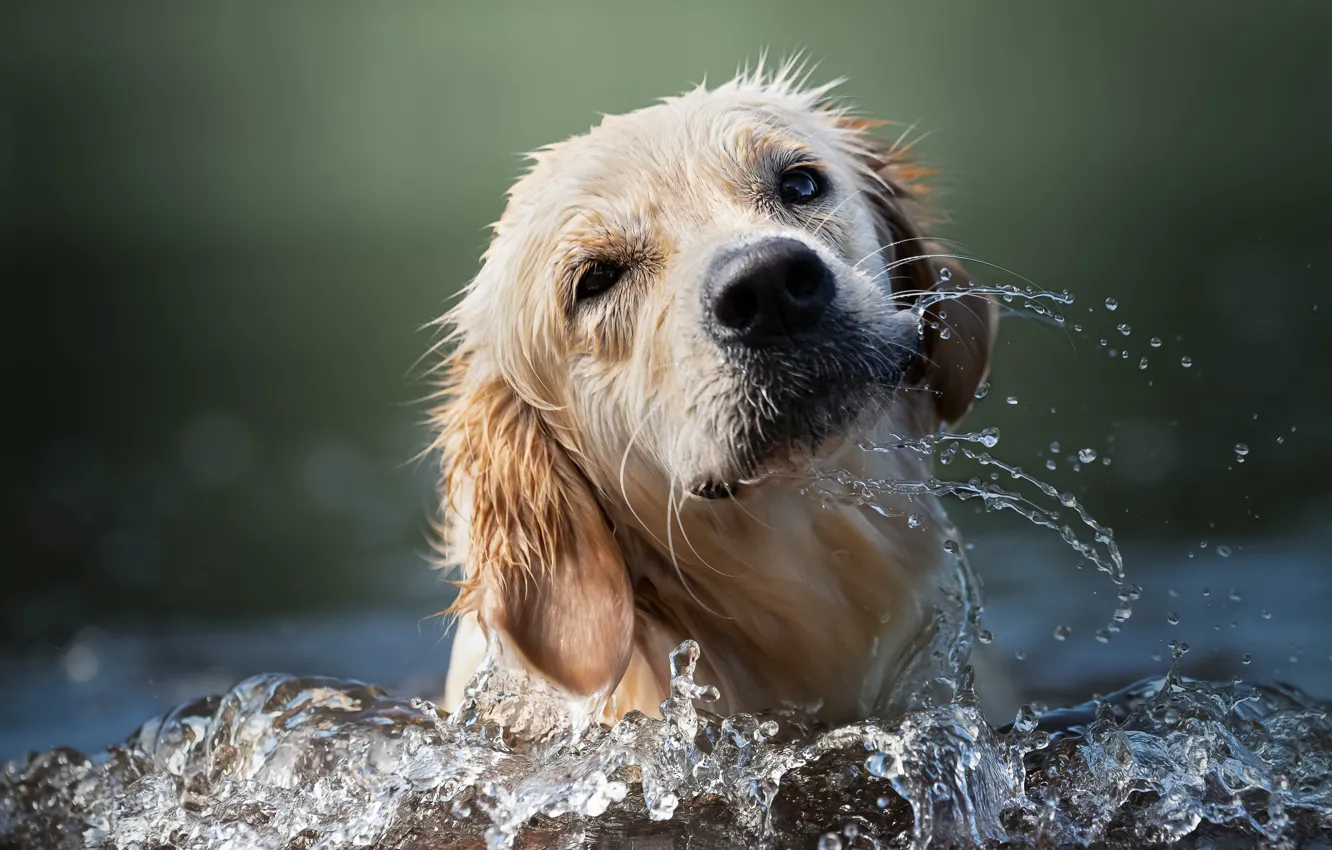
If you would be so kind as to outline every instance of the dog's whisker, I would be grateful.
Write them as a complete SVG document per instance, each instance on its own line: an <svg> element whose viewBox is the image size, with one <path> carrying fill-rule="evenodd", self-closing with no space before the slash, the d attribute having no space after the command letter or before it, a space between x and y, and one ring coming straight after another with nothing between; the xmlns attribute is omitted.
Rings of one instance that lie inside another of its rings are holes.
<svg viewBox="0 0 1332 850"><path fill-rule="evenodd" d="M670 559L682 587L696 603L706 611L722 619L734 619L716 611L701 600L685 577L675 550L672 520L672 514L673 508L678 517L678 509L675 504L676 479L672 477L669 483L666 520L668 545Z"/></svg>
<svg viewBox="0 0 1332 850"><path fill-rule="evenodd" d="M853 199L863 194L866 190L862 188L849 194L824 216L817 227L812 231L811 238L817 238L833 215L834 215L844 206Z"/></svg>

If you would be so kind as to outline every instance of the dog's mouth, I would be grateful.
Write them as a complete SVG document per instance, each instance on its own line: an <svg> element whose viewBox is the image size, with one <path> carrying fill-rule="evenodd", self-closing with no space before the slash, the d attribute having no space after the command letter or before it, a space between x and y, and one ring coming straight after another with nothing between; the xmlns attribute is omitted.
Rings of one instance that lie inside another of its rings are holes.
<svg viewBox="0 0 1332 850"><path fill-rule="evenodd" d="M727 438L731 459L727 472L702 478L690 491L697 497L709 500L728 499L781 473L793 472L819 456L831 444L838 443L863 426L890 403L905 374L919 356L920 332L905 310L901 320L894 318L885 328L873 329L852 321L840 321L830 332L799 340L797 344L760 351L733 352L728 356L739 382L739 413L734 431Z"/></svg>

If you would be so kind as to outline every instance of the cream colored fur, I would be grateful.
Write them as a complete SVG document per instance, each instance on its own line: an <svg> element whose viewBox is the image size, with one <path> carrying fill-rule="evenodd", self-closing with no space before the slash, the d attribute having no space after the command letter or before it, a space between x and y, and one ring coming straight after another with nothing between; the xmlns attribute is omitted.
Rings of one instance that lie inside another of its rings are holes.
<svg viewBox="0 0 1332 850"><path fill-rule="evenodd" d="M628 115L608 117L588 133L543 149L513 189L478 276L446 320L454 348L436 417L443 468L444 534L449 562L462 568L458 623L444 704L452 710L486 651L487 634L507 642L506 654L568 692L607 700L607 719L635 708L654 715L667 689L666 654L684 638L696 638L704 651L699 680L719 686L727 712L821 702L828 720L845 720L884 710L900 698L901 676L940 607L957 604L944 593L946 517L932 499L888 501L891 517L865 506L826 505L808 491L818 470L919 481L932 474L926 454L861 452L858 441L930 433L962 414L986 371L994 324L992 304L976 295L950 302L947 335L926 328L922 365L888 403L872 406L844 438L767 459L760 470L744 468L732 445L745 386L703 331L698 304L708 262L721 247L780 233L806 242L837 272L839 308L887 334L916 319L903 305L937 281L940 264L915 230L922 210L910 185L916 174L893 147L873 137L873 123L849 117L826 102L826 90L801 88L789 73L746 75L712 90L702 88ZM817 163L838 193L837 204L805 222L778 215L762 197L763 168L792 155ZM612 295L590 308L573 303L578 271L609 250L630 259L631 269ZM709 479L738 484L734 498L704 501L691 493Z"/></svg>

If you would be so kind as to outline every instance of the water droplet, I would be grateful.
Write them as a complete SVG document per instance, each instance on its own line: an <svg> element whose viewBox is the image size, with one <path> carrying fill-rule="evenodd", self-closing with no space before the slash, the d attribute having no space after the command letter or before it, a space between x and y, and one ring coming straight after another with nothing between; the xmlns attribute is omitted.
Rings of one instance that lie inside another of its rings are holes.
<svg viewBox="0 0 1332 850"><path fill-rule="evenodd" d="M1171 625L1179 625L1180 619L1178 613L1172 611L1167 614L1166 618L1167 622Z"/></svg>
<svg viewBox="0 0 1332 850"><path fill-rule="evenodd" d="M1049 444L1049 450L1053 453L1057 454L1060 450L1060 444L1058 441L1054 441Z"/></svg>
<svg viewBox="0 0 1332 850"><path fill-rule="evenodd" d="M893 776L894 769L892 757L886 753L878 752L868 757L865 764L866 769L871 775L882 778Z"/></svg>
<svg viewBox="0 0 1332 850"><path fill-rule="evenodd" d="M939 278L941 282L946 282L950 280L952 276L952 271L947 267L945 266L940 268L939 273Z"/></svg>
<svg viewBox="0 0 1332 850"><path fill-rule="evenodd" d="M1231 547L1224 545L1219 545L1216 550L1218 555L1223 558L1229 558L1232 553ZM1231 594L1231 598L1237 601L1233 588Z"/></svg>
<svg viewBox="0 0 1332 850"><path fill-rule="evenodd" d="M1110 631L1106 628L1101 628L1095 634L1095 639L1099 642L1105 644L1109 643L1111 636Z"/></svg>
<svg viewBox="0 0 1332 850"><path fill-rule="evenodd" d="M1084 463L1090 463L1096 459L1097 453L1093 448L1083 448L1078 453L1078 460Z"/></svg>
<svg viewBox="0 0 1332 850"><path fill-rule="evenodd" d="M1072 631L1071 626L1066 624L1060 624L1054 629L1053 636L1057 641L1065 641Z"/></svg>
<svg viewBox="0 0 1332 850"><path fill-rule="evenodd" d="M1210 595L1210 588L1203 588L1202 593L1203 597L1209 597Z"/></svg>
<svg viewBox="0 0 1332 850"><path fill-rule="evenodd" d="M960 547L957 541L950 539L946 539L943 544L943 549L947 552L955 555L960 552Z"/></svg>
<svg viewBox="0 0 1332 850"><path fill-rule="evenodd" d="M827 833L820 838L817 844L818 850L842 850L843 844L840 838L835 833Z"/></svg>
<svg viewBox="0 0 1332 850"><path fill-rule="evenodd" d="M1234 449L1237 456L1242 457L1247 456L1250 450L1247 444L1240 442L1235 445Z"/></svg>
<svg viewBox="0 0 1332 850"><path fill-rule="evenodd" d="M1163 344L1160 337L1152 337L1149 341L1150 346L1154 348L1159 348Z"/></svg>
<svg viewBox="0 0 1332 850"><path fill-rule="evenodd" d="M1242 656L1241 660L1241 664L1245 665L1249 665L1251 663L1252 659L1251 655L1246 653Z"/></svg>
<svg viewBox="0 0 1332 850"><path fill-rule="evenodd" d="M1027 657L1027 653L1024 651L1018 651L1013 655L1017 661L1025 661Z"/></svg>
<svg viewBox="0 0 1332 850"><path fill-rule="evenodd" d="M1118 302L1115 298L1111 297L1106 299L1105 304L1106 309L1112 311L1116 310L1118 306Z"/></svg>
<svg viewBox="0 0 1332 850"><path fill-rule="evenodd" d="M920 528L922 524L922 520L918 514L913 513L908 516L907 521L908 527L915 529Z"/></svg>
<svg viewBox="0 0 1332 850"><path fill-rule="evenodd" d="M876 804L879 808L884 809L891 805L891 798L886 796L882 796L877 799Z"/></svg>
<svg viewBox="0 0 1332 850"><path fill-rule="evenodd" d="M978 400L983 399L987 396L990 389L990 384L988 381L980 384L974 392L974 398Z"/></svg>
<svg viewBox="0 0 1332 850"><path fill-rule="evenodd" d="M1128 337L1131 333L1131 326L1126 323L1122 323L1117 326L1117 330L1123 335Z"/></svg>
<svg viewBox="0 0 1332 850"><path fill-rule="evenodd" d="M1193 364L1193 359L1189 356L1185 356L1181 358L1181 365L1185 368L1190 368Z"/></svg>
<svg viewBox="0 0 1332 850"><path fill-rule="evenodd" d="M1147 357L1143 356L1139 362L1139 369L1144 370L1148 368L1149 362Z"/></svg>
<svg viewBox="0 0 1332 850"><path fill-rule="evenodd" d="M1083 330L1083 326L1079 323L1075 323L1073 326L1073 330L1078 333L1081 333Z"/></svg>
<svg viewBox="0 0 1332 850"><path fill-rule="evenodd" d="M1045 463L1045 467L1050 471L1055 471L1057 468L1057 462L1053 459L1047 459Z"/></svg>
<svg viewBox="0 0 1332 850"><path fill-rule="evenodd" d="M1019 403L1018 397L1014 396L1008 396L1006 399L1006 403L1010 405L1015 405Z"/></svg>
<svg viewBox="0 0 1332 850"><path fill-rule="evenodd" d="M979 643L987 645L991 644L994 638L992 631L985 629L983 629L977 632L977 639Z"/></svg>
<svg viewBox="0 0 1332 850"><path fill-rule="evenodd" d="M1260 613L1261 617L1266 620L1270 620L1272 616L1271 611L1264 609Z"/></svg>
<svg viewBox="0 0 1332 850"><path fill-rule="evenodd" d="M1237 589L1232 587L1229 592L1228 597L1231 601L1238 602L1243 599ZM1218 553L1221 551L1218 548ZM1220 548L1226 548L1225 546Z"/></svg>

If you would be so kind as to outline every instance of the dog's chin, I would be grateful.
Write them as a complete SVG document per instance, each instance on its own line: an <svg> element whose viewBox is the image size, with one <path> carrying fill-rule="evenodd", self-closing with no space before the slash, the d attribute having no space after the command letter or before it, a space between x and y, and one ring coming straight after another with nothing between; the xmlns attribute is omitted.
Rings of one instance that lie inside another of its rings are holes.
<svg viewBox="0 0 1332 850"><path fill-rule="evenodd" d="M841 450L861 432L874 411L883 408L877 393L867 392L855 399L845 398L826 409L806 408L803 412L779 421L774 420L755 422L745 430L747 434L774 436L736 439L733 444L737 456L729 470L701 476L690 489L691 494L703 500L719 500L735 498L754 492L770 482L807 478L819 461Z"/></svg>

